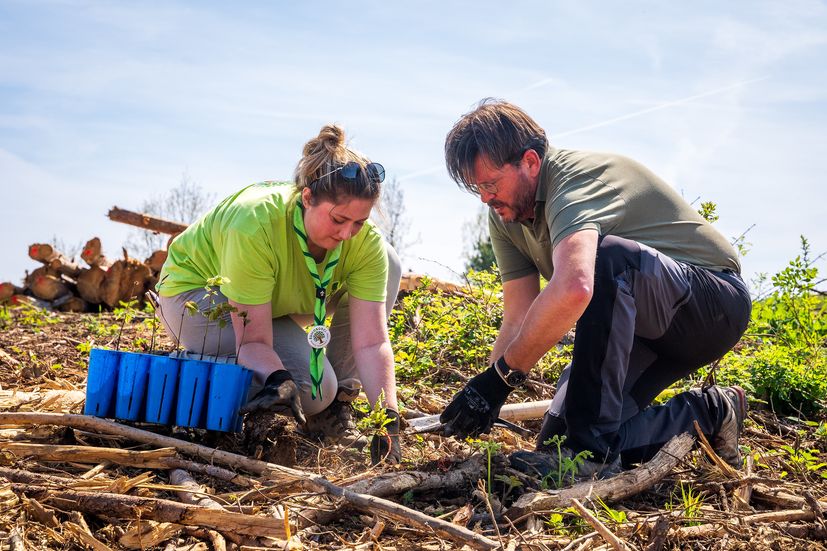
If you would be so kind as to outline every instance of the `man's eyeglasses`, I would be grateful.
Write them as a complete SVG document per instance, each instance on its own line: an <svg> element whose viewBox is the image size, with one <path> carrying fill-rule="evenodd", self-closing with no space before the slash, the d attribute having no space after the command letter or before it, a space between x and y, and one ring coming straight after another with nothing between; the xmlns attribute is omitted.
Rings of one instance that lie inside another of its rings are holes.
<svg viewBox="0 0 827 551"><path fill-rule="evenodd" d="M317 179L310 183L311 186L323 179L330 176L335 173L340 172L343 179L347 181L356 181L362 175L368 179L368 181L376 184L384 182L385 176L385 170L382 164L372 162L367 164L364 168L358 163L354 161L351 161L323 175Z"/></svg>
<svg viewBox="0 0 827 551"><path fill-rule="evenodd" d="M477 195L481 195L481 192L484 192L490 195L494 195L498 192L498 188L497 184L493 183L481 183L472 185L472 189Z"/></svg>

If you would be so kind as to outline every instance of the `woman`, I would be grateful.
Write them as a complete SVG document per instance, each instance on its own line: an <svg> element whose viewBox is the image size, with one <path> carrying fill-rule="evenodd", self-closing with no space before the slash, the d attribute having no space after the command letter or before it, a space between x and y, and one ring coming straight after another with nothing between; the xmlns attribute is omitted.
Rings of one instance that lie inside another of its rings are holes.
<svg viewBox="0 0 827 551"><path fill-rule="evenodd" d="M305 145L292 183L266 182L251 185L230 196L175 238L171 243L158 288L161 319L169 335L190 351L219 356L237 355L238 362L254 372L252 397L241 412L266 411L291 414L310 431L340 438L354 431L350 403L362 387L372 405L381 399L392 422L387 428L391 438L374 438L371 444L372 460L400 461L398 412L392 352L385 323L397 294L401 273L397 255L367 218L379 197L385 169L346 146L343 129L329 124ZM185 314L187 302L194 302L202 313L225 301L232 306L224 324L232 321L232 331L202 315ZM205 297L204 286L215 276L222 276L211 297ZM325 316L334 312L329 330L324 325Z"/></svg>

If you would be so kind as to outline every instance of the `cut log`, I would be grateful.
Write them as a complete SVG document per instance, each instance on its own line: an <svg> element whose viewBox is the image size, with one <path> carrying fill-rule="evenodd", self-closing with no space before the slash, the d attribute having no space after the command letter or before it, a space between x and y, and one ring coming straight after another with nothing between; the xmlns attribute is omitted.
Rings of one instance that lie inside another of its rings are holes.
<svg viewBox="0 0 827 551"><path fill-rule="evenodd" d="M82 270L77 279L77 289L80 296L89 303L94 304L100 304L103 300L103 285L106 278L106 273L100 266L94 266Z"/></svg>
<svg viewBox="0 0 827 551"><path fill-rule="evenodd" d="M150 231L172 235L182 232L187 228L187 225L163 219L147 214L138 213L123 209L114 206L109 212L108 216L111 220L139 227Z"/></svg>
<svg viewBox="0 0 827 551"><path fill-rule="evenodd" d="M145 263L152 271L154 275L160 272L167 257L167 251L163 250L157 250L150 255L145 261Z"/></svg>
<svg viewBox="0 0 827 551"><path fill-rule="evenodd" d="M29 246L28 253L30 257L34 260L47 264L53 260L63 256L60 252L55 249L52 245L43 243L36 243Z"/></svg>
<svg viewBox="0 0 827 551"><path fill-rule="evenodd" d="M88 309L88 303L80 297L71 294L67 294L53 301L52 307L62 312L86 312Z"/></svg>
<svg viewBox="0 0 827 551"><path fill-rule="evenodd" d="M124 250L124 259L116 261L107 271L102 288L102 294L103 302L114 309L121 302L128 302L135 299L142 302L147 282L151 276L150 268L142 262L129 258Z"/></svg>
<svg viewBox="0 0 827 551"><path fill-rule="evenodd" d="M67 295L72 295L69 285L63 280L53 275L45 274L39 274L34 276L30 279L29 286L35 297L49 301L53 301Z"/></svg>
<svg viewBox="0 0 827 551"><path fill-rule="evenodd" d="M23 294L24 290L23 288L17 286L10 282L2 282L0 285L0 303L7 301L15 295Z"/></svg>
<svg viewBox="0 0 827 551"><path fill-rule="evenodd" d="M99 237L94 237L85 244L80 257L91 267L99 266L105 269L111 264L102 253L102 246Z"/></svg>
<svg viewBox="0 0 827 551"><path fill-rule="evenodd" d="M27 287L30 287L32 280L39 276L43 276L47 275L54 276L59 276L59 273L53 270L48 266L43 266L39 267L32 271L27 273L25 279L25 283Z"/></svg>
<svg viewBox="0 0 827 551"><path fill-rule="evenodd" d="M50 261L47 265L50 269L60 274L65 275L75 280L83 269L75 263L62 256L60 256Z"/></svg>

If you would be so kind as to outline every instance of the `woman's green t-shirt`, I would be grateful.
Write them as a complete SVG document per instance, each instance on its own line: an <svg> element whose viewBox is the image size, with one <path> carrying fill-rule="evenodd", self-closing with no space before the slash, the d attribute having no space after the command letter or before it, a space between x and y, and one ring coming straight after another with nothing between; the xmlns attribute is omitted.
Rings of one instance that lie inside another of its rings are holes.
<svg viewBox="0 0 827 551"><path fill-rule="evenodd" d="M205 286L208 279L217 276L228 278L230 282L221 286L221 293L235 302L252 305L271 303L273 318L291 314L308 314L313 312L315 289L292 224L293 214L298 198L291 183L281 182L263 182L251 185L228 197L175 238L169 248L168 257L159 278L158 291L163 296L172 296ZM384 242L374 225L369 220L354 237L343 242L340 260L334 271L327 295L343 288L352 296L364 300L381 302L385 300L388 265ZM317 269L322 272L324 266L321 262Z"/></svg>

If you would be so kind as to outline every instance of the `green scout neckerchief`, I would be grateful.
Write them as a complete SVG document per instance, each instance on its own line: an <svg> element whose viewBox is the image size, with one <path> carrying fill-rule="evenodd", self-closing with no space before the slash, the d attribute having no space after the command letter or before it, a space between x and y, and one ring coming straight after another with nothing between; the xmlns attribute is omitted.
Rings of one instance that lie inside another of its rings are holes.
<svg viewBox="0 0 827 551"><path fill-rule="evenodd" d="M310 375L312 383L311 394L312 398L322 399L322 390L321 386L324 370L324 348L330 340L330 332L325 326L325 307L326 289L331 279L334 268L338 263L342 247L341 243L326 255L327 259L322 276L319 276L316 262L308 249L306 232L303 220L304 207L299 196L294 213L293 226L297 236L306 264L314 283L315 289L314 321L315 325L308 333L308 341L311 347L310 362Z"/></svg>

